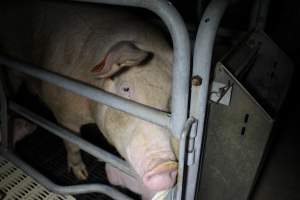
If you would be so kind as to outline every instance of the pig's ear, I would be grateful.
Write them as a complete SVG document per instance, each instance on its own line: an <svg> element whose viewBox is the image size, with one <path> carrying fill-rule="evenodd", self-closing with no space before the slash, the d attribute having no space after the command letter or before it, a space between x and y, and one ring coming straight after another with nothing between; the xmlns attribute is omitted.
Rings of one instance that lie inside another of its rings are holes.
<svg viewBox="0 0 300 200"><path fill-rule="evenodd" d="M152 53L139 49L133 42L127 41L121 41L116 44L110 48L110 49L100 63L95 66L91 71L91 72L95 74L97 78L107 78L112 76L118 72L123 68L126 67L130 67L139 65L148 58L151 54Z"/></svg>

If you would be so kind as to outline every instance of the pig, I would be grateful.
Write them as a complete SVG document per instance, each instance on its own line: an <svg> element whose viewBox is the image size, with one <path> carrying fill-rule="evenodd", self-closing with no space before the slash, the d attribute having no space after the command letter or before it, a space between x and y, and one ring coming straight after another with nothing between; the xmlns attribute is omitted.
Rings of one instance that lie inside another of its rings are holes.
<svg viewBox="0 0 300 200"><path fill-rule="evenodd" d="M105 169L108 177L111 184L123 187L126 187L132 191L136 193L138 193L142 195L142 199L145 200L164 200L170 190L164 190L159 192L148 189L140 180L141 179L136 179L126 174L112 166L108 164L106 164Z"/></svg>
<svg viewBox="0 0 300 200"><path fill-rule="evenodd" d="M10 135L11 133L13 137L12 140L13 148L17 142L21 140L26 136L29 135L35 131L37 127L36 125L22 118L17 117L15 118L11 118L10 116L9 120L10 120L12 125ZM0 133L0 144L2 140L1 135L1 131Z"/></svg>
<svg viewBox="0 0 300 200"><path fill-rule="evenodd" d="M20 37L29 37L25 39L19 39L20 42L6 45L9 41L17 41L10 39L15 34L9 34L4 40L2 32L1 46L8 54L30 62L43 67L47 70L78 80L119 96L166 112L170 111L171 86L172 80L171 68L172 62L172 48L166 35L156 26L140 16L136 16L125 9L70 3L55 3L43 2L29 8L32 10L25 13L30 13L30 34L20 33L27 30L18 27ZM38 83L35 79L34 84L40 86L34 91L52 111L60 125L78 134L81 126L88 123L95 123L110 143L115 146L119 153L130 165L138 175L137 182L142 184L145 198L151 198L155 192L169 189L175 184L177 175L177 161L174 149L178 146L178 142L167 129L161 127L112 108L46 82ZM78 179L84 180L88 177L88 173L82 160L78 146L65 141L68 165ZM128 184L114 181L118 173L112 173L112 166L106 166L108 178L113 184L128 186ZM23 42L30 48L22 51ZM36 87L30 87L31 81L26 78L26 83L31 89ZM23 11L16 12L19 17Z"/></svg>

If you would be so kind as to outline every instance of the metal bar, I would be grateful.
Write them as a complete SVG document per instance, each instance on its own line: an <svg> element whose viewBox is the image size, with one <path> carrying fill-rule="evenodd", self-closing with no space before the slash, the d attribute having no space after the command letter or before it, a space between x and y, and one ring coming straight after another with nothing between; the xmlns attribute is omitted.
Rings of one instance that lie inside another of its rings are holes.
<svg viewBox="0 0 300 200"><path fill-rule="evenodd" d="M17 157L12 153L8 151L1 149L1 153L4 157L12 162L18 167L28 174L38 182L51 191L56 193L63 194L82 194L94 192L97 193L102 193L113 198L113 199L120 200L131 200L133 199L115 189L107 185L103 184L86 184L70 186L61 186L54 183L34 169L23 161Z"/></svg>
<svg viewBox="0 0 300 200"><path fill-rule="evenodd" d="M194 164L187 167L187 182L190 186L186 188L185 199L195 199L197 185L200 179L201 168L200 167L202 156L202 144L203 136L205 129L205 123L207 103L211 66L212 54L216 35L219 24L228 4L229 0L213 0L208 6L205 11L200 23L197 34L195 45L193 60L193 77L202 77L201 85L198 84L192 85L191 104L190 111L190 115L194 117L198 122L197 130L197 134L195 140L195 160ZM195 177L198 175L197 180Z"/></svg>
<svg viewBox="0 0 300 200"><path fill-rule="evenodd" d="M10 101L9 106L10 109L26 118L42 127L61 138L77 145L83 150L94 156L99 159L103 160L103 161L108 163L122 171L128 175L133 177L134 179L136 176L136 174L125 161L117 157L112 154L107 152L96 146L84 140L67 130L31 112L25 108L16 104Z"/></svg>
<svg viewBox="0 0 300 200"><path fill-rule="evenodd" d="M105 4L126 6L139 7L147 9L155 13L161 18L168 28L170 32L173 42L173 52L174 54L173 59L173 63L172 100L172 104L171 108L172 112L171 119L171 126L172 132L178 139L182 132L185 122L187 119L188 106L189 86L190 62L190 43L187 30L183 20L177 11L170 2L163 0L77 0L81 2L101 3Z"/></svg>
<svg viewBox="0 0 300 200"><path fill-rule="evenodd" d="M162 0L92 0L82 1L85 2L104 3L108 4L141 7L152 11L162 18L169 30L173 41L174 56L173 58L172 105L171 126L170 123L170 118L168 114L157 110L128 100L94 88L70 79L51 73L35 68L28 64L24 65L18 62L0 56L0 62L7 65L26 73L55 84L72 91L100 102L117 109L124 111L141 118L157 124L171 129L173 133L178 139L183 129L187 116L188 107L189 85L190 61L190 43L187 30L182 19L174 7L169 2Z"/></svg>
<svg viewBox="0 0 300 200"><path fill-rule="evenodd" d="M201 20L202 15L205 8L205 4L204 0L197 0L197 11L196 9L197 20Z"/></svg>
<svg viewBox="0 0 300 200"><path fill-rule="evenodd" d="M250 16L249 23L248 27L249 25L248 29L251 31L256 28L257 23L257 19L259 15L260 0L255 0L252 6Z"/></svg>
<svg viewBox="0 0 300 200"><path fill-rule="evenodd" d="M70 78L39 68L29 64L22 63L18 61L0 55L0 63L6 66L22 72L32 76L49 82L71 91L89 98L96 101L133 115L161 126L169 128L170 126L170 118L169 113L164 112L142 104L135 102L126 99L92 86Z"/></svg>
<svg viewBox="0 0 300 200"><path fill-rule="evenodd" d="M3 81L1 76L0 83L0 99L1 103L0 105L1 129L1 146L3 146L5 148L9 148L10 144L9 146L8 129L8 124L7 107L7 99L5 95ZM2 73L1 74L2 76Z"/></svg>
<svg viewBox="0 0 300 200"><path fill-rule="evenodd" d="M249 29L251 30L255 29L264 30L265 28L266 23L269 9L270 1L271 0L255 0L254 4L253 5L250 18Z"/></svg>
<svg viewBox="0 0 300 200"><path fill-rule="evenodd" d="M191 117L186 121L186 122L182 133L180 137L179 156L178 161L179 165L178 167L177 186L176 199L178 200L182 199L182 192L184 180L184 174L186 163L186 156L187 140L188 142L187 137L188 137L191 130L192 126L196 121L195 118Z"/></svg>
<svg viewBox="0 0 300 200"><path fill-rule="evenodd" d="M265 29L266 24L269 11L270 4L270 0L263 0L261 3L260 11L260 15L258 19L257 26L258 29L263 30Z"/></svg>

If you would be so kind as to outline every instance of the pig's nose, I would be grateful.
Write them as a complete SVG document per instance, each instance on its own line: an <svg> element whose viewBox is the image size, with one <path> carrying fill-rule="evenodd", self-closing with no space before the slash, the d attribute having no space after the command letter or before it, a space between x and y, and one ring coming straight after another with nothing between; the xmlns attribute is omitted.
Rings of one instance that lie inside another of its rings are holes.
<svg viewBox="0 0 300 200"><path fill-rule="evenodd" d="M165 162L157 166L151 170L146 173L143 177L143 182L145 186L152 190L157 191L165 190L170 188L174 185L176 181L177 171L177 165L179 165L175 162L171 161L169 162Z"/></svg>

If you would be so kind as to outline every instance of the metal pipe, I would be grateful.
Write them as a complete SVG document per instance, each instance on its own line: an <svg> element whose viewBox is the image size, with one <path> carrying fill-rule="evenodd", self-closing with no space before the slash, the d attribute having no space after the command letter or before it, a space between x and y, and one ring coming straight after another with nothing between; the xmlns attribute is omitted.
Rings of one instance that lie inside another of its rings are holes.
<svg viewBox="0 0 300 200"><path fill-rule="evenodd" d="M103 3L115 5L119 5L139 7L145 8L152 11L162 18L169 30L173 41L174 56L173 58L172 105L171 126L170 123L170 118L168 114L152 108L118 97L114 95L94 88L70 79L71 78L64 78L53 73L46 72L27 64L25 65L15 61L4 58L0 54L0 62L8 66L13 65L12 67L26 73L55 84L72 91L120 110L157 124L171 129L173 133L178 139L183 129L187 116L188 106L189 84L190 62L190 43L187 30L181 17L171 3L163 0L103 0L84 0L81 2L86 2Z"/></svg>
<svg viewBox="0 0 300 200"><path fill-rule="evenodd" d="M267 22L267 19L269 11L270 4L270 0L263 0L261 3L260 11L260 15L258 19L257 26L258 29L263 30L264 30Z"/></svg>
<svg viewBox="0 0 300 200"><path fill-rule="evenodd" d="M9 146L8 129L8 124L7 107L7 99L5 95L3 81L1 76L0 83L0 111L1 119L0 117L1 126L0 124L1 132L1 146L3 146L5 148L9 148L10 144ZM1 74L2 76L2 73Z"/></svg>
<svg viewBox="0 0 300 200"><path fill-rule="evenodd" d="M187 141L187 137L188 137L191 130L192 126L196 121L195 118L191 117L186 121L186 122L182 133L180 137L179 154L178 162L179 164L178 168L177 185L176 199L178 200L182 199L182 192L184 180L184 175L186 160L186 155Z"/></svg>
<svg viewBox="0 0 300 200"><path fill-rule="evenodd" d="M4 157L12 162L18 167L28 174L38 182L51 191L56 193L63 194L82 194L95 192L104 194L114 199L119 200L131 200L133 199L115 189L107 185L103 184L86 184L70 186L61 186L54 183L34 169L23 161L17 157L12 153L8 151L1 149L1 153Z"/></svg>
<svg viewBox="0 0 300 200"><path fill-rule="evenodd" d="M202 15L205 7L205 4L204 0L197 0L197 11L196 9L197 20L201 20Z"/></svg>
<svg viewBox="0 0 300 200"><path fill-rule="evenodd" d="M171 108L172 112L171 119L171 126L172 132L178 139L182 132L184 124L187 119L188 106L189 86L190 62L190 43L187 30L183 20L177 11L170 2L163 0L77 0L81 2L102 3L105 4L126 6L139 7L147 9L155 13L161 18L168 28L170 32L173 42L173 63L172 100L172 104Z"/></svg>
<svg viewBox="0 0 300 200"><path fill-rule="evenodd" d="M266 23L269 9L270 4L270 0L255 0L253 5L250 18L249 29L251 30L255 29L264 30L265 28Z"/></svg>
<svg viewBox="0 0 300 200"><path fill-rule="evenodd" d="M116 168L122 171L128 175L133 177L134 178L136 177L136 173L131 169L127 162L117 157L112 154L107 152L96 146L84 140L67 130L31 112L25 108L18 105L12 102L9 103L9 108L15 112L19 114L33 122L47 130L61 138L77 145L83 150L97 158L101 159L105 162L109 163Z"/></svg>
<svg viewBox="0 0 300 200"><path fill-rule="evenodd" d="M123 98L111 93L109 93L103 90L70 78L39 68L29 64L22 63L18 61L0 55L0 63L6 66L22 72L32 76L49 82L71 91L89 98L96 101L133 115L161 126L165 127L170 128L170 118L169 113L164 112L148 106Z"/></svg>
<svg viewBox="0 0 300 200"><path fill-rule="evenodd" d="M196 39L193 60L193 78L199 77L199 78L203 79L199 82L202 84L196 84L192 85L191 103L190 110L190 115L194 117L198 121L197 132L195 140L195 159L194 164L187 167L187 182L190 186L186 188L185 199L194 199L196 193L197 183L200 179L201 168L199 168L202 157L201 155L202 149L201 150L203 136L205 129L205 125L207 102L209 88L209 84L211 67L212 56L215 38L221 19L224 13L229 2L229 0L213 0L208 6L205 11L199 25ZM198 179L194 178L198 175Z"/></svg>

